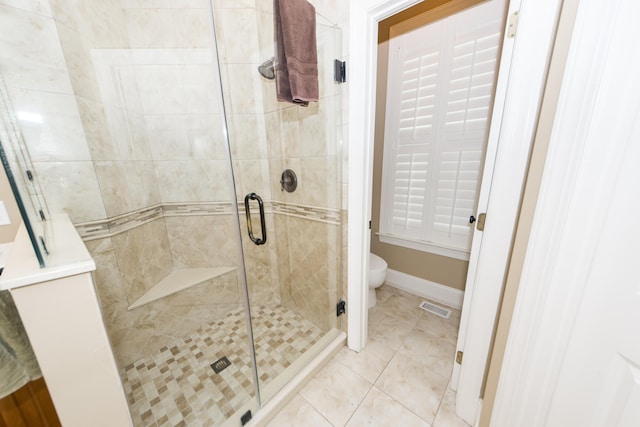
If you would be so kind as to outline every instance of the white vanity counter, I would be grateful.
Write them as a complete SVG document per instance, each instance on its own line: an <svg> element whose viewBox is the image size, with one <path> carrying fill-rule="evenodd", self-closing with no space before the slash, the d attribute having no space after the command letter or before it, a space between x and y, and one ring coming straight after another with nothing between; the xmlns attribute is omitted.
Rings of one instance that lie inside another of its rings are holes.
<svg viewBox="0 0 640 427"><path fill-rule="evenodd" d="M0 289L8 289L11 293L33 348L62 425L69 427L103 426L107 427L132 425L124 392L103 320L100 306L91 273L96 267L84 244L66 215L53 217L48 226L52 227L48 236L50 255L45 256L49 266L41 269L23 223L13 243L0 280Z"/></svg>
<svg viewBox="0 0 640 427"><path fill-rule="evenodd" d="M50 255L46 256L47 267L41 268L36 257L24 223L22 223L17 233L15 241L10 247L4 249L4 253L9 252L5 260L5 268L0 278L0 290L12 289L32 284L94 271L96 267L94 262L77 232L67 215L57 215L52 217L48 224L50 228L48 243Z"/></svg>

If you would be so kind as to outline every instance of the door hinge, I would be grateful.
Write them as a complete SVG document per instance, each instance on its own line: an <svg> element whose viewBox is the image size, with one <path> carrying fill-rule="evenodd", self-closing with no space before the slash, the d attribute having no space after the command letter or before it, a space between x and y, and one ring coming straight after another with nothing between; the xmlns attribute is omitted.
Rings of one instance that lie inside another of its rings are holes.
<svg viewBox="0 0 640 427"><path fill-rule="evenodd" d="M509 21L507 29L507 38L515 38L518 22L519 11L514 11L509 18Z"/></svg>
<svg viewBox="0 0 640 427"><path fill-rule="evenodd" d="M461 364L462 362L463 356L463 352L461 351L457 351L456 356L456 363Z"/></svg>
<svg viewBox="0 0 640 427"><path fill-rule="evenodd" d="M484 231L486 218L486 213L481 213L478 215L476 228L480 231Z"/></svg>
<svg viewBox="0 0 640 427"><path fill-rule="evenodd" d="M341 61L335 58L334 63L334 79L336 83L342 83L346 82L346 61Z"/></svg>
<svg viewBox="0 0 640 427"><path fill-rule="evenodd" d="M346 313L346 303L344 300L340 300L337 305L336 308L336 314L338 318L341 315Z"/></svg>

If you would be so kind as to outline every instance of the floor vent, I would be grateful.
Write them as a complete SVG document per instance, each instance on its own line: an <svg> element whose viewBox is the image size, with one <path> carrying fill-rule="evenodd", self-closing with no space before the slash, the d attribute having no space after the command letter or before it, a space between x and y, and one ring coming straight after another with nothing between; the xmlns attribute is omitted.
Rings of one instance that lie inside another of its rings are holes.
<svg viewBox="0 0 640 427"><path fill-rule="evenodd" d="M219 359L210 365L216 374L218 374L226 368L231 365L231 363L227 357L223 355L223 357Z"/></svg>
<svg viewBox="0 0 640 427"><path fill-rule="evenodd" d="M426 301L423 301L419 306L420 309L424 310L436 315L444 318L447 319L450 317L451 311L442 307L433 304Z"/></svg>

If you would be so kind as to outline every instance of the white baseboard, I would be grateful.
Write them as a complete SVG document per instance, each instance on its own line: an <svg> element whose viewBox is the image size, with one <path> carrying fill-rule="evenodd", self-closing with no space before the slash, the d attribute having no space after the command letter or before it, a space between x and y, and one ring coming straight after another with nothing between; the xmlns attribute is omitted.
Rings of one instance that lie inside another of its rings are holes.
<svg viewBox="0 0 640 427"><path fill-rule="evenodd" d="M464 292L441 284L420 278L390 269L388 269L385 283L390 286L431 300L448 306L452 308L460 310L462 307Z"/></svg>

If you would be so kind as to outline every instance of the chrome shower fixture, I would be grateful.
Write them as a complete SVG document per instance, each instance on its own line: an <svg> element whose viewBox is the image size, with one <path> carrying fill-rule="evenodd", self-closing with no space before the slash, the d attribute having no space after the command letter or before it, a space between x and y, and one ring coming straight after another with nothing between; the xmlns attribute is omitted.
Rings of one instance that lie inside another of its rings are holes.
<svg viewBox="0 0 640 427"><path fill-rule="evenodd" d="M273 57L263 62L258 68L259 73L264 77L267 79L272 80L275 78L275 72L274 67L275 57Z"/></svg>

